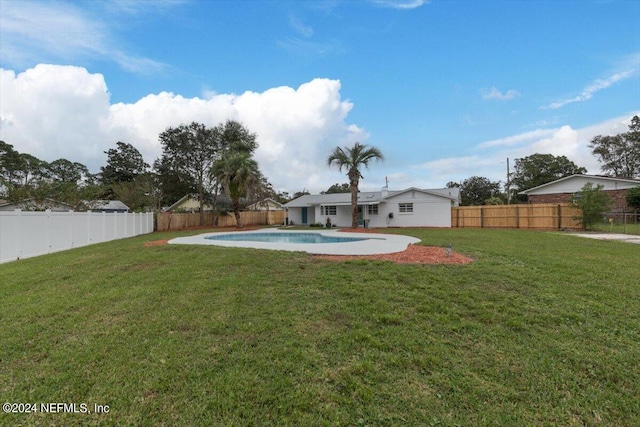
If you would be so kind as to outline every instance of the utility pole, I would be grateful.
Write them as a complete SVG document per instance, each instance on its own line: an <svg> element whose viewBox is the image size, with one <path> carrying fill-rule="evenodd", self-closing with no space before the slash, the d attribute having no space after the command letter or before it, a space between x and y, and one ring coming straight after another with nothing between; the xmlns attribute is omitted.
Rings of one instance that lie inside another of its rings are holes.
<svg viewBox="0 0 640 427"><path fill-rule="evenodd" d="M507 195L507 203L509 206L511 198L510 189L510 172L509 163L509 159L507 156L507 183L506 187Z"/></svg>

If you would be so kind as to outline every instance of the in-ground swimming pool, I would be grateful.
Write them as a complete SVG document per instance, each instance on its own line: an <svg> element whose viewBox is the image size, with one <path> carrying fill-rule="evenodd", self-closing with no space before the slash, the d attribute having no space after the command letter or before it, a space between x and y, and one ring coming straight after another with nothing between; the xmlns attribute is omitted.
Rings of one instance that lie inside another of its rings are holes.
<svg viewBox="0 0 640 427"><path fill-rule="evenodd" d="M222 241L238 241L261 242L289 243L300 244L317 244L354 242L368 240L372 237L354 237L332 236L325 235L318 233L294 232L273 232L269 233L238 233L210 235L204 239Z"/></svg>
<svg viewBox="0 0 640 427"><path fill-rule="evenodd" d="M170 240L168 244L210 245L229 247L264 249L290 251L301 251L316 254L341 255L367 255L400 252L405 250L409 244L418 243L420 239L408 236L387 234L360 233L356 234L340 232L336 230L321 230L312 232L275 229L263 229L259 231L243 231L228 233L208 233L192 236L181 237Z"/></svg>

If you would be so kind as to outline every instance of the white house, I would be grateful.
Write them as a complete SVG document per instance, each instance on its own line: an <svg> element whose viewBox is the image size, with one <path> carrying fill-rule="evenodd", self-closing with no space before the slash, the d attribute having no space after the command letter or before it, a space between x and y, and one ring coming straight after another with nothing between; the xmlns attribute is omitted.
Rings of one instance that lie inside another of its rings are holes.
<svg viewBox="0 0 640 427"><path fill-rule="evenodd" d="M358 200L359 224L370 227L451 227L451 207L459 205L460 195L458 188L431 189L419 189L414 187L398 191L389 191L385 188L377 192L359 192ZM351 193L334 193L328 194L304 195L285 204L289 222L297 225L318 223L326 224L328 218L333 225L340 227L351 227Z"/></svg>

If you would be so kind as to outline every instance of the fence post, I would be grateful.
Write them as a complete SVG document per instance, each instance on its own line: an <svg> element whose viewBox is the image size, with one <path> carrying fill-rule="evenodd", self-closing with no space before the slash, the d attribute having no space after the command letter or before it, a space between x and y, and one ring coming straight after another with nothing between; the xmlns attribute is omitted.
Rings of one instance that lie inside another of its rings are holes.
<svg viewBox="0 0 640 427"><path fill-rule="evenodd" d="M559 230L561 229L562 219L562 208L560 204L558 204L557 207L558 224L558 228Z"/></svg>
<svg viewBox="0 0 640 427"><path fill-rule="evenodd" d="M17 233L14 235L19 236L25 235L22 229L22 210L20 209L16 209L15 211L17 215L16 226ZM23 249L21 244L22 240L23 239L17 238L19 239L16 239L17 244L16 245L17 259L21 259Z"/></svg>
<svg viewBox="0 0 640 427"><path fill-rule="evenodd" d="M480 210L480 228L484 228L484 209L481 205Z"/></svg>
<svg viewBox="0 0 640 427"><path fill-rule="evenodd" d="M50 253L51 247L51 211L50 209L46 209L46 220L45 224L46 236L46 254Z"/></svg>

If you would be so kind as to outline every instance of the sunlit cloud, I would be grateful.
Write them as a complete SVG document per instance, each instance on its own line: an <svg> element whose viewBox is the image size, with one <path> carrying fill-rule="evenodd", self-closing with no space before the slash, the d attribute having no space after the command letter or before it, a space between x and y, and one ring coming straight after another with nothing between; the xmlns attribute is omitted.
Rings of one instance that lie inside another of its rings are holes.
<svg viewBox="0 0 640 427"><path fill-rule="evenodd" d="M296 37L289 37L277 41L277 45L281 48L286 50L294 54L304 56L306 55L323 57L335 54L341 54L345 52L341 42L337 40L321 41L317 41Z"/></svg>
<svg viewBox="0 0 640 427"><path fill-rule="evenodd" d="M401 9L405 10L418 8L429 2L425 0L373 0L373 3L378 6L397 9Z"/></svg>
<svg viewBox="0 0 640 427"><path fill-rule="evenodd" d="M350 145L357 141L366 142L369 134L356 124L348 122L348 116L353 107L352 103L340 98L341 85L339 80L314 79L295 88L284 86L272 88L262 92L247 92L240 94L221 94L209 91L202 97L189 98L169 92L147 95L131 103L111 103L106 82L102 74L92 73L81 67L40 64L21 73L0 69L0 139L12 145L20 152L28 153L46 161L62 158L83 163L94 173L106 162L105 151L113 147L117 140L133 144L150 164L163 153L157 136L167 128L195 121L211 127L230 119L239 121L258 136L257 160L261 169L276 189L298 190L304 187L315 192L324 190L334 183L345 179L339 172L328 168L325 159L336 145Z"/></svg>
<svg viewBox="0 0 640 427"><path fill-rule="evenodd" d="M504 146L513 146L522 144L524 142L533 141L550 136L554 131L554 129L537 129L532 131L531 131L520 134L498 139L487 141L482 143L478 145L478 148L486 148Z"/></svg>
<svg viewBox="0 0 640 427"><path fill-rule="evenodd" d="M288 19L290 27L294 29L300 35L307 38L313 36L314 32L313 28L309 26L304 24L295 14L289 12Z"/></svg>
<svg viewBox="0 0 640 427"><path fill-rule="evenodd" d="M597 79L586 86L579 95L559 100L542 107L542 109L558 109L572 103L583 102L591 99L597 92L610 87L619 82L630 78L636 75L640 69L640 54L634 54L625 58L619 70L612 73L606 77Z"/></svg>
<svg viewBox="0 0 640 427"><path fill-rule="evenodd" d="M493 87L489 89L483 89L479 92L482 94L482 98L486 100L498 100L502 101L511 100L521 95L517 90L508 90L507 92L503 93L496 88L497 87Z"/></svg>

